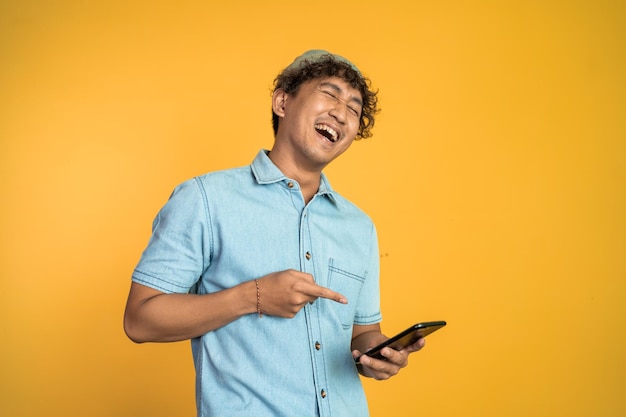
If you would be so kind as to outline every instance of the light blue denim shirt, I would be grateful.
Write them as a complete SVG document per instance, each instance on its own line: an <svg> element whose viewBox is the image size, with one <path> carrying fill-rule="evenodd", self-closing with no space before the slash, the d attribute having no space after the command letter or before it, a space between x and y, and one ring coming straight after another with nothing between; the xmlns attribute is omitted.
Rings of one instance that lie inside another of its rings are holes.
<svg viewBox="0 0 626 417"><path fill-rule="evenodd" d="M191 341L196 372L196 394L198 415L204 417L286 417L313 416L362 417L368 415L366 399L350 350L352 327L380 322L379 293L379 256L376 232L373 223L361 210L332 190L324 175L314 198L306 205L296 181L285 177L262 149L250 166L215 172L194 178L177 187L154 221L152 238L133 274L132 281L169 293L212 293L280 270L295 269L312 274L318 284L332 289L348 297L347 305L324 299L308 304L292 319L250 314Z"/></svg>

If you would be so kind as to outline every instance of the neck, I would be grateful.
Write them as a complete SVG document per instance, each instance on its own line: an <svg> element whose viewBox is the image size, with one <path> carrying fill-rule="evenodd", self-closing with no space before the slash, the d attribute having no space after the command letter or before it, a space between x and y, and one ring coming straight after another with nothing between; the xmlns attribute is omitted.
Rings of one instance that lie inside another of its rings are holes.
<svg viewBox="0 0 626 417"><path fill-rule="evenodd" d="M321 177L321 169L308 169L292 158L284 157L286 156L274 148L270 151L269 156L270 160L278 167L285 176L298 182L305 202L307 203L313 198L314 194L318 191Z"/></svg>

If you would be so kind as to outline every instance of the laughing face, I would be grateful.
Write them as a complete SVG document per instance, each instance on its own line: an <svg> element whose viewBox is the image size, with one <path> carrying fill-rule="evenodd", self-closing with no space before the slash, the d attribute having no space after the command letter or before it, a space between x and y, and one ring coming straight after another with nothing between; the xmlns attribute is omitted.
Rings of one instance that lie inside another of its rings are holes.
<svg viewBox="0 0 626 417"><path fill-rule="evenodd" d="M329 163L349 148L358 133L362 105L361 94L341 78L331 77L312 80L302 84L296 94L288 94L279 89L275 91L273 99L274 112L281 118L273 151L286 152L283 156L289 155L299 167L309 170L321 170Z"/></svg>

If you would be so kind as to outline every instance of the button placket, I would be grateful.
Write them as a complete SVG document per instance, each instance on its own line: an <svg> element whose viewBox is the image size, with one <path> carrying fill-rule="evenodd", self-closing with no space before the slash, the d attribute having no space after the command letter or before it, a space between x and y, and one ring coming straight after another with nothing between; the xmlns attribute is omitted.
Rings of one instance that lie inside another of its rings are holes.
<svg viewBox="0 0 626 417"><path fill-rule="evenodd" d="M317 390L318 403L320 407L320 415L327 416L330 412L330 402L324 401L328 395L326 388L327 383L326 376L326 367L324 350L321 343L322 337L319 326L320 305L316 302L312 302L305 306L305 312L310 340L309 338L310 354L312 355L314 384ZM311 273L315 278L315 267L313 257L313 252L314 248L311 244L309 224L310 217L308 215L310 203L304 207L300 217L300 258L301 268L303 272Z"/></svg>

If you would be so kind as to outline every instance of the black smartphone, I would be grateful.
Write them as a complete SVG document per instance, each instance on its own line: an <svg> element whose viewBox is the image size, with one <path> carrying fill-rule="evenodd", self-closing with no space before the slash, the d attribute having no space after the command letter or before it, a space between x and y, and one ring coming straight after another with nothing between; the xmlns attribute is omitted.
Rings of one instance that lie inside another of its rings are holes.
<svg viewBox="0 0 626 417"><path fill-rule="evenodd" d="M424 337L430 334L446 325L446 321L434 321L430 322L424 322L415 324L380 344L362 354L375 358L384 360L386 359L380 352L383 348L388 346L396 350L400 350L416 342L420 338ZM360 356L354 360L359 363Z"/></svg>

